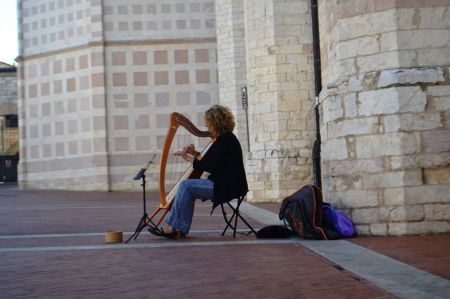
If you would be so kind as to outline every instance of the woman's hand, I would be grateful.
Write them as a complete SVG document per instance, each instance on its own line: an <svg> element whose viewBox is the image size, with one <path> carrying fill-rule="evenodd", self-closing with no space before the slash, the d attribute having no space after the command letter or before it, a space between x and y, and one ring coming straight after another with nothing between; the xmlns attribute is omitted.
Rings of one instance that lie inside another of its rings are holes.
<svg viewBox="0 0 450 299"><path fill-rule="evenodd" d="M176 152L173 154L176 156L180 156L185 160L190 163L192 163L195 158L198 157L199 154L200 153L195 150L195 146L192 144L188 145L190 146L184 147L182 151Z"/></svg>
<svg viewBox="0 0 450 299"><path fill-rule="evenodd" d="M190 146L184 148L183 151L187 151L186 152L191 155L195 158L197 158L197 157L200 153L195 150L195 146L192 144L188 145Z"/></svg>

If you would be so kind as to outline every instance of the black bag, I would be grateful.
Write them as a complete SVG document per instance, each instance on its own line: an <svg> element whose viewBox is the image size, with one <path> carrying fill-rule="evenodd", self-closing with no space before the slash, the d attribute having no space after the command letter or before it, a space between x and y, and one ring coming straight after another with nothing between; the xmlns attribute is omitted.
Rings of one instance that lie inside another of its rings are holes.
<svg viewBox="0 0 450 299"><path fill-rule="evenodd" d="M270 225L264 227L257 231L256 236L257 238L268 239L273 239L288 238L292 235L292 231L288 228L284 226L280 225Z"/></svg>
<svg viewBox="0 0 450 299"><path fill-rule="evenodd" d="M279 216L280 220L287 221L294 233L303 238L308 239L326 240L333 239L338 239L342 236L338 232L327 226L328 227L322 225L322 195L321 191L317 186L311 185L306 185L301 188L283 200L281 206Z"/></svg>

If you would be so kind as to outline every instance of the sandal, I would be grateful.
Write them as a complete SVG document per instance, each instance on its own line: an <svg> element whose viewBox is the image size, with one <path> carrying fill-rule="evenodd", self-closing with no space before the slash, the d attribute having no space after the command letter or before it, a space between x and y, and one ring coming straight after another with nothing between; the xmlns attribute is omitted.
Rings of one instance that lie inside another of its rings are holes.
<svg viewBox="0 0 450 299"><path fill-rule="evenodd" d="M167 233L166 231L165 233L163 228L151 227L149 227L148 230L151 234L169 239L176 240L179 238L185 237L185 234L184 234L180 231L176 229L175 229L171 232Z"/></svg>

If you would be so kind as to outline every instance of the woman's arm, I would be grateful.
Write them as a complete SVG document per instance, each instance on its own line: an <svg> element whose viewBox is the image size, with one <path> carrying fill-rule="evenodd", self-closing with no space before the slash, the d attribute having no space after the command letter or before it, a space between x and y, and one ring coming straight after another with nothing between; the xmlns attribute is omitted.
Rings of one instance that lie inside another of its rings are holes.
<svg viewBox="0 0 450 299"><path fill-rule="evenodd" d="M206 153L204 157L200 160L196 159L193 160L193 168L198 169L202 171L206 171L210 173L213 173L221 161L224 157L229 146L228 139L224 133L217 138Z"/></svg>

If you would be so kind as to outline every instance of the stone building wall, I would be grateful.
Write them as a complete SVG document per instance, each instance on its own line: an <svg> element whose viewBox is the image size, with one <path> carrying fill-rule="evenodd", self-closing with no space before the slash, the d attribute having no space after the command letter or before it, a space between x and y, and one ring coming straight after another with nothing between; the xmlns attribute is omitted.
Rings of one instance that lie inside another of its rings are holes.
<svg viewBox="0 0 450 299"><path fill-rule="evenodd" d="M250 129L250 142L251 150L247 158L247 173L250 184L250 201L277 201L298 188L301 183L312 183L312 167L311 159L312 147L315 137L314 112L314 87L312 57L312 38L309 6L307 1L257 1L247 0L245 4L246 36L247 78L249 101Z"/></svg>
<svg viewBox="0 0 450 299"><path fill-rule="evenodd" d="M154 152L159 152L166 133L168 115L173 111L181 111L201 127L204 109L218 102L231 107L238 120L236 132L246 152L246 167L250 190L248 198L252 202L278 201L301 186L312 182L312 148L316 136L311 17L310 0L207 0L185 1L51 0L20 0L19 4L21 52L18 77L21 150L20 179L22 186L36 188L91 190L135 190L140 187L130 179ZM352 218L360 234L391 235L450 232L450 153L450 3L446 0L385 0L381 1L319 0L319 16L323 89L320 95L320 130L322 138L322 180L325 200L334 204ZM242 108L240 88L248 86L248 126L245 112ZM149 187L156 189L156 181L152 180Z"/></svg>
<svg viewBox="0 0 450 299"><path fill-rule="evenodd" d="M214 1L200 0L187 3L183 1L116 1L51 0L19 1L21 47L19 89L21 93L20 97L22 153L20 167L20 181L22 186L29 188L84 190L135 190L140 186L131 179L139 169L144 166L154 153L160 153L167 130L169 114L175 110L182 113L203 129L203 113L210 105L218 102L216 43L215 34ZM156 189L157 181L152 179L148 187Z"/></svg>
<svg viewBox="0 0 450 299"><path fill-rule="evenodd" d="M248 116L246 112L243 108L241 93L241 88L246 87L247 81L245 33L244 1L240 0L216 0L216 21L217 43L219 90L220 103L228 107L232 110L236 117L237 124L235 132L241 143L244 153L248 153L248 143L247 128Z"/></svg>
<svg viewBox="0 0 450 299"><path fill-rule="evenodd" d="M18 148L18 127L7 125L6 118L13 116L17 117L17 71L15 66L0 62L0 155L4 155L13 156L17 154ZM0 180L2 180L3 169L1 168L6 166L1 164L0 165Z"/></svg>
<svg viewBox="0 0 450 299"><path fill-rule="evenodd" d="M0 62L0 115L17 115L17 73L14 66L4 63Z"/></svg>
<svg viewBox="0 0 450 299"><path fill-rule="evenodd" d="M327 200L348 211L361 234L390 235L448 232L450 228L450 167L450 132L449 128L450 82L449 68L450 64L450 2L441 1L320 1L320 15L323 65L323 90L320 96L321 107L322 163L323 186Z"/></svg>

